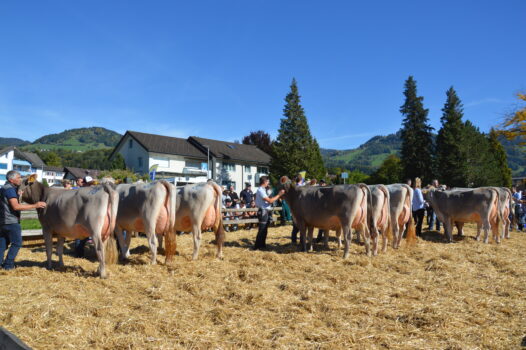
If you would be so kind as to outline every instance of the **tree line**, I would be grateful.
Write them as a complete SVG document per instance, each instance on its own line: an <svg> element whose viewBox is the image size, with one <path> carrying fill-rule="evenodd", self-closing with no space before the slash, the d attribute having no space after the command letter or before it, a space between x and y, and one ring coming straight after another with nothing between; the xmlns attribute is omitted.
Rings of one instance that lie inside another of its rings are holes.
<svg viewBox="0 0 526 350"><path fill-rule="evenodd" d="M429 110L424 107L424 98L417 93L417 83L411 75L404 83L404 102L399 110L403 119L399 133L402 141L400 157L394 154L387 157L379 168L369 176L358 170L349 171L349 183L363 182L370 183L397 183L409 178L421 177L424 183L429 183L434 178L452 187L511 186L511 171L508 166L506 153L498 138L500 132L492 129L487 134L482 132L470 120L464 120L463 105L455 89L451 86L446 92L446 100L442 109L441 126L436 136L429 122L428 114ZM347 170L339 167L325 169L318 143L312 135L301 103L296 80L293 79L286 98L277 139L273 141L268 134L261 130L252 132L241 141L245 144L256 145L272 156L271 173L275 176L287 175L291 177L302 171L306 171L309 178L325 179L335 183L342 183L341 173ZM508 125L517 120L510 117ZM524 118L523 113L517 118Z"/></svg>

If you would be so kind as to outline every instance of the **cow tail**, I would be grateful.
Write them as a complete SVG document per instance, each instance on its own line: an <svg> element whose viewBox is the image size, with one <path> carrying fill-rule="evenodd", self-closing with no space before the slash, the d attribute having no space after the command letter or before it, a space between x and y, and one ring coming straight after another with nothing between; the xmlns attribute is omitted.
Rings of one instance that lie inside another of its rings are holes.
<svg viewBox="0 0 526 350"><path fill-rule="evenodd" d="M102 237L105 253L105 262L108 264L115 264L118 259L118 255L115 236L115 230L117 214L118 210L119 196L117 192L108 184L103 184L102 186L104 190L108 195L108 205L107 212L109 223L108 233L103 232Z"/></svg>
<svg viewBox="0 0 526 350"><path fill-rule="evenodd" d="M496 224L497 230L497 236L500 236L500 232L499 228L503 222L502 212L500 204L500 196L498 190L494 188L492 188L492 191L493 193L496 198L492 198L492 203L495 203L495 199L496 199L497 213L497 220Z"/></svg>
<svg viewBox="0 0 526 350"><path fill-rule="evenodd" d="M165 188L167 192L165 203L169 219L168 222L169 228L164 232L165 240L165 264L169 264L173 261L173 257L176 253L177 244L176 239L175 225L176 205L176 187L165 180L160 180L160 182Z"/></svg>
<svg viewBox="0 0 526 350"><path fill-rule="evenodd" d="M372 196L370 188L365 184L364 183L360 183L357 185L364 190L366 191L367 199L367 229L370 235L370 229L375 226L376 223L373 222L372 211Z"/></svg>
<svg viewBox="0 0 526 350"><path fill-rule="evenodd" d="M216 197L215 207L216 211L216 216L213 228L215 235L216 239L216 243L218 250L218 257L221 257L223 244L225 239L225 231L223 225L222 214L221 210L222 206L221 197L222 199L222 192L220 187L212 180L208 180L208 184L212 186L214 190Z"/></svg>
<svg viewBox="0 0 526 350"><path fill-rule="evenodd" d="M416 229L413 218L412 210L412 206L413 196L414 195L413 190L410 186L406 185L404 186L408 189L409 198L407 195L405 200L409 199L409 213L410 211L409 221L407 224L406 243L409 245L413 245L417 243Z"/></svg>
<svg viewBox="0 0 526 350"><path fill-rule="evenodd" d="M379 187L384 193L384 204L383 208L387 208L387 227L384 233L383 231L382 234L384 234L387 236L388 240L392 241L393 240L391 223L390 206L390 195L388 190L384 185L380 185Z"/></svg>

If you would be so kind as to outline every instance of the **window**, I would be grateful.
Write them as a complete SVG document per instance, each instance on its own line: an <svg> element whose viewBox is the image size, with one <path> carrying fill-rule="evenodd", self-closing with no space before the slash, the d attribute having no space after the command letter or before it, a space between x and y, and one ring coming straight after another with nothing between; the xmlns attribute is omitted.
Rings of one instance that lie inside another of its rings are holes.
<svg viewBox="0 0 526 350"><path fill-rule="evenodd" d="M152 157L151 163L153 164L157 164L159 167L164 168L169 168L169 158L159 157Z"/></svg>
<svg viewBox="0 0 526 350"><path fill-rule="evenodd" d="M7 164L5 163L0 163L0 169L7 169Z"/></svg>
<svg viewBox="0 0 526 350"><path fill-rule="evenodd" d="M260 173L264 174L268 174L268 168L266 167L259 167L259 165L257 168L257 172Z"/></svg>
<svg viewBox="0 0 526 350"><path fill-rule="evenodd" d="M138 157L138 167L140 168L144 167L143 166L142 162L143 163L142 157Z"/></svg>
<svg viewBox="0 0 526 350"><path fill-rule="evenodd" d="M0 174L0 180L6 180L6 175L4 174Z"/></svg>
<svg viewBox="0 0 526 350"><path fill-rule="evenodd" d="M244 167L244 171L247 173L251 173L251 166L249 166L245 165Z"/></svg>
<svg viewBox="0 0 526 350"><path fill-rule="evenodd" d="M185 167L190 168L201 169L201 162L197 161L186 160L185 163Z"/></svg>
<svg viewBox="0 0 526 350"><path fill-rule="evenodd" d="M129 148L131 149L133 146L133 141L131 138L129 141Z"/></svg>
<svg viewBox="0 0 526 350"><path fill-rule="evenodd" d="M222 163L222 168L227 171L235 171L235 164L229 163Z"/></svg>

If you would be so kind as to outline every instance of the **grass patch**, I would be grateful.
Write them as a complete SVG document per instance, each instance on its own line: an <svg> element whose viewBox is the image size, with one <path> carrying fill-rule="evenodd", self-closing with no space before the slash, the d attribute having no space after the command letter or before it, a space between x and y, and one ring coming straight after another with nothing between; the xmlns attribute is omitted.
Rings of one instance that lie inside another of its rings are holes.
<svg viewBox="0 0 526 350"><path fill-rule="evenodd" d="M25 220L21 220L21 224L22 230L28 230L41 229L41 225L38 219L23 219Z"/></svg>

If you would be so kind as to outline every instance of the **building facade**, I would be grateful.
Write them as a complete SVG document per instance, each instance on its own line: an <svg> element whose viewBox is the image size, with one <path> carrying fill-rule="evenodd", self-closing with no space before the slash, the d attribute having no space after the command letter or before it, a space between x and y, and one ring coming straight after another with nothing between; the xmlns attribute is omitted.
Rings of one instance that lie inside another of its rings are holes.
<svg viewBox="0 0 526 350"><path fill-rule="evenodd" d="M16 170L23 176L29 175L35 173L40 181L43 177L44 169L45 165L38 155L34 153L22 151L15 146L11 146L0 150L0 185L4 185L6 181L6 173L11 170Z"/></svg>
<svg viewBox="0 0 526 350"><path fill-rule="evenodd" d="M213 179L218 183L225 186L233 185L236 191L241 191L246 182L256 186L260 176L268 174L268 166L270 162L270 156L253 145L245 145L222 141L192 137L185 139L137 132L127 131L117 145L110 156L111 160L118 152L123 156L127 168L141 174L147 174L155 170L155 179L166 179L179 185L202 182Z"/></svg>

